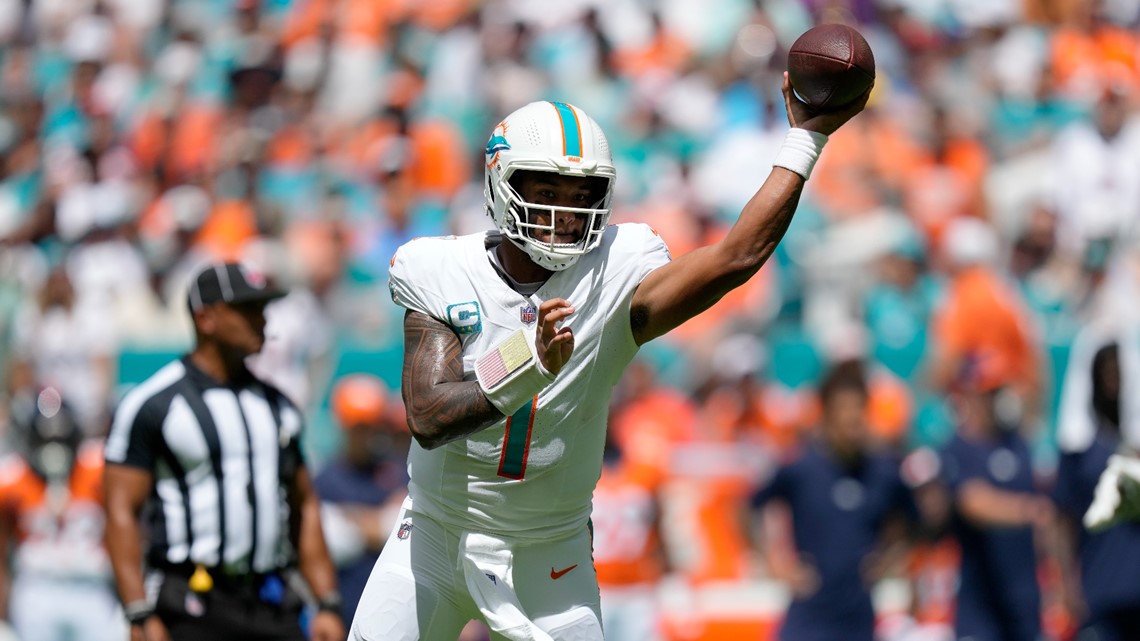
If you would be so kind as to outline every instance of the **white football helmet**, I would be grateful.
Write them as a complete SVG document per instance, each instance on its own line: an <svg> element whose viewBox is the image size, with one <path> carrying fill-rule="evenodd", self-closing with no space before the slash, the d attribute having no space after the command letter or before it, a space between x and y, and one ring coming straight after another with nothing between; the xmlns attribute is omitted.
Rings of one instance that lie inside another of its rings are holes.
<svg viewBox="0 0 1140 641"><path fill-rule="evenodd" d="M488 211L498 229L543 268L554 271L564 270L598 246L608 223L614 182L616 175L607 139L598 124L580 109L564 102L533 102L513 112L495 127L486 147L485 198ZM603 198L588 208L556 207L525 202L510 183L513 174L520 170L551 172L567 176L604 178L606 186ZM574 243L554 243L554 212L568 212L587 217L584 236ZM549 212L550 223L546 225L535 224L533 214L536 210ZM538 240L534 232L544 232L549 241Z"/></svg>

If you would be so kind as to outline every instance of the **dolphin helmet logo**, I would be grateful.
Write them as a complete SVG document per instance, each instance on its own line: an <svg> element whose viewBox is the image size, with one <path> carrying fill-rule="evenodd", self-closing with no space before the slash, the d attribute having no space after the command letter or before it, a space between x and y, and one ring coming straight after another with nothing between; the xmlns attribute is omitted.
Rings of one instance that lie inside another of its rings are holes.
<svg viewBox="0 0 1140 641"><path fill-rule="evenodd" d="M498 159L499 152L506 150L510 150L511 146L505 137L506 131L506 123L502 122L496 127L488 141L486 148L487 164L488 167L492 166Z"/></svg>
<svg viewBox="0 0 1140 641"><path fill-rule="evenodd" d="M503 150L509 150L511 147L508 141L502 135L493 135L488 142L486 150L487 155L492 155Z"/></svg>

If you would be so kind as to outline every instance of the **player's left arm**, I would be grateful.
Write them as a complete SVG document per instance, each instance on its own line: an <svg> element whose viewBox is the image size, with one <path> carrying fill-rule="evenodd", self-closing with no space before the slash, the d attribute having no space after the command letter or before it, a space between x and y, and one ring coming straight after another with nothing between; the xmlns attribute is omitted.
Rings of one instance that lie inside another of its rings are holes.
<svg viewBox="0 0 1140 641"><path fill-rule="evenodd" d="M728 292L749 280L769 258L788 228L799 201L805 181L804 177L784 167L774 167L765 182L744 208L738 220L724 239L681 256L647 275L635 291L631 305L631 324L634 336L639 345L662 335L709 308ZM870 92L842 110L816 114L792 96L790 84L785 73L783 90L789 123L792 127L829 135L863 110Z"/></svg>
<svg viewBox="0 0 1140 641"><path fill-rule="evenodd" d="M313 595L325 605L312 620L310 634L314 641L339 641L345 637L344 626L339 614L339 594L337 590L336 571L325 542L320 521L320 502L305 466L299 466L288 494L292 513L298 515L297 538L298 566Z"/></svg>

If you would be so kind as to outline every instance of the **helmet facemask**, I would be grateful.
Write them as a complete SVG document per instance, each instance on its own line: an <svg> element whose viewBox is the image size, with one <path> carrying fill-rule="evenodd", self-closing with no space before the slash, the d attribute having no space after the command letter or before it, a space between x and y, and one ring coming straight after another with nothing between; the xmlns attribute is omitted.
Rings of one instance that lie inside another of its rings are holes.
<svg viewBox="0 0 1140 641"><path fill-rule="evenodd" d="M606 229L610 213L610 178L601 176L573 177L584 181L589 194L579 207L528 201L519 191L517 186L530 175L535 180L542 180L535 171L516 171L508 178L499 194L506 202L503 233L531 256L534 261L544 268L556 271L569 267L581 256L587 254L598 246ZM574 231L574 238L566 238L566 231Z"/></svg>

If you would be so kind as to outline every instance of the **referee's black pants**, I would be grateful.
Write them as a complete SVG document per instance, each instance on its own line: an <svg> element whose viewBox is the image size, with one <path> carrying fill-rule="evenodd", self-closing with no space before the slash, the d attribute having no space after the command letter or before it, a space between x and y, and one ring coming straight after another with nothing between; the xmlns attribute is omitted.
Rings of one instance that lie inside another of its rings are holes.
<svg viewBox="0 0 1140 641"><path fill-rule="evenodd" d="M263 600L260 594L262 578L235 581L217 580L210 591L196 594L189 589L188 577L176 572L164 574L155 607L156 613L167 629L172 641L306 641L300 620L302 602L287 585L279 603L270 603Z"/></svg>

